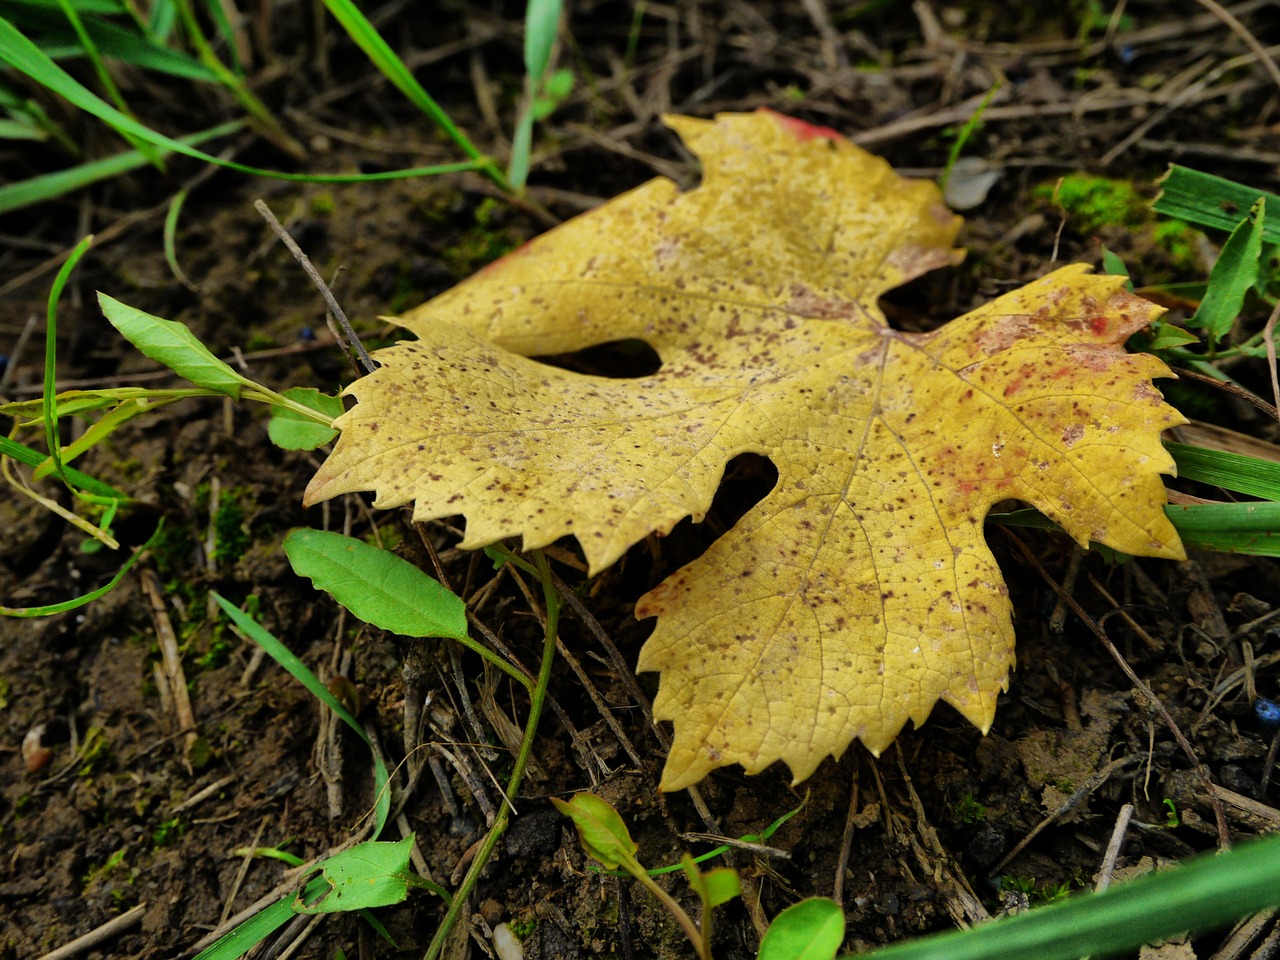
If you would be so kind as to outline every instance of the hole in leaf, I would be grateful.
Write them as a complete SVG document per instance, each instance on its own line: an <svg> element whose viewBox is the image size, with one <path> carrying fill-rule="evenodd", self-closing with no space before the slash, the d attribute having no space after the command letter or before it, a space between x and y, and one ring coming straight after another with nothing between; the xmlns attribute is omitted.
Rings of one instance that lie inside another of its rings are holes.
<svg viewBox="0 0 1280 960"><path fill-rule="evenodd" d="M768 457L746 452L729 461L720 485L703 522L695 524L688 517L681 521L664 540L662 550L662 565L666 574L692 561L729 530L749 511L771 492L778 480L778 471Z"/></svg>
<svg viewBox="0 0 1280 960"><path fill-rule="evenodd" d="M587 375L618 379L642 378L653 375L660 369L662 362L657 352L646 342L635 338L604 343L569 353L532 357L535 361L559 368Z"/></svg>

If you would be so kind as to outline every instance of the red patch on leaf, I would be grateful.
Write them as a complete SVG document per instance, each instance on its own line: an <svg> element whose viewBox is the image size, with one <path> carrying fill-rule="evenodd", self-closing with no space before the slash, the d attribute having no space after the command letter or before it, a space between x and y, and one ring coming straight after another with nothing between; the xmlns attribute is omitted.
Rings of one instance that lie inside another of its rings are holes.
<svg viewBox="0 0 1280 960"><path fill-rule="evenodd" d="M768 108L759 108L759 111L770 115L786 130L794 136L797 141L802 142L820 138L832 140L844 140L843 135L832 128L814 125L804 121L779 113Z"/></svg>

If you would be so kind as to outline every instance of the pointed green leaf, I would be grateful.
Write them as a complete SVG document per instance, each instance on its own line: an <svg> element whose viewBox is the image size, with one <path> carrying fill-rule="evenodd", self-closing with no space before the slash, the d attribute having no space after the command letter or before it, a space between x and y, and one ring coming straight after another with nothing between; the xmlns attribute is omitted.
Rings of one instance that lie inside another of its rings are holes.
<svg viewBox="0 0 1280 960"><path fill-rule="evenodd" d="M578 793L568 803L552 797L551 801L558 811L573 821L584 851L608 869L625 869L629 872L643 871L635 857L638 848L621 817L607 801L591 793Z"/></svg>
<svg viewBox="0 0 1280 960"><path fill-rule="evenodd" d="M245 380L223 361L214 356L204 344L183 324L153 316L99 292L98 299L104 314L120 333L147 357L165 366L195 385L238 399Z"/></svg>
<svg viewBox="0 0 1280 960"><path fill-rule="evenodd" d="M307 417L302 413L286 407L275 407L268 425L268 434L273 443L285 450L313 450L331 441L339 433L334 428ZM292 388L283 392L285 397L317 411L332 420L343 413L343 403L341 398L324 394L313 388Z"/></svg>
<svg viewBox="0 0 1280 960"><path fill-rule="evenodd" d="M1220 339L1230 331L1241 311L1246 293L1257 283L1265 220L1265 199L1259 199L1246 219L1233 230L1211 272L1208 289L1195 314L1185 322L1188 326L1205 329L1208 335L1215 340Z"/></svg>
<svg viewBox="0 0 1280 960"><path fill-rule="evenodd" d="M389 552L339 534L311 529L296 529L287 536L283 545L295 572L312 580L316 587L332 594L336 600L361 619L380 628L408 637L446 637L469 641L465 606L461 599L409 562Z"/></svg>

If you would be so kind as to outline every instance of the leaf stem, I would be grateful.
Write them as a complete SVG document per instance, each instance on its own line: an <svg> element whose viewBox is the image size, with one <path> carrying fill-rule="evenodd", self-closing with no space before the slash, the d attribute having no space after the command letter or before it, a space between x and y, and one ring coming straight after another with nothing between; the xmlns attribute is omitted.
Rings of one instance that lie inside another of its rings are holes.
<svg viewBox="0 0 1280 960"><path fill-rule="evenodd" d="M555 655L561 600L555 588L549 563L542 551L533 551L534 563L541 581L546 609L546 626L541 664L536 684L531 695L530 710L523 736L499 811L491 828L466 875L453 895L452 901L424 956L424 960L437 960L442 954L449 933L460 914L508 825L512 808L511 800L517 793L532 754L533 743L546 699Z"/></svg>

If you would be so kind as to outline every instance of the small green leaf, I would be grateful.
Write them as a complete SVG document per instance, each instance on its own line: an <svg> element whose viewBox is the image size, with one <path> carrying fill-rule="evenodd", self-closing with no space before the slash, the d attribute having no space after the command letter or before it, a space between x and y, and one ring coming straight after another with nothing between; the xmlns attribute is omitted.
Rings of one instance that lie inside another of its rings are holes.
<svg viewBox="0 0 1280 960"><path fill-rule="evenodd" d="M183 324L154 316L120 302L100 292L98 298L104 314L120 333L147 357L165 366L195 385L238 399L245 380L227 364L213 355L203 343Z"/></svg>
<svg viewBox="0 0 1280 960"><path fill-rule="evenodd" d="M1209 337L1216 341L1224 336L1230 331L1241 311L1246 293L1257 283L1265 219L1265 200L1260 198L1251 210L1250 215L1233 230L1211 272L1208 289L1195 314L1186 321L1188 326L1205 329Z"/></svg>
<svg viewBox="0 0 1280 960"><path fill-rule="evenodd" d="M461 599L409 562L389 552L339 534L311 529L296 529L286 537L283 546L296 574L312 579L316 587L332 594L336 600L358 617L382 629L408 637L448 637L469 642L465 605Z"/></svg>
<svg viewBox="0 0 1280 960"><path fill-rule="evenodd" d="M410 851L415 837L411 834L397 842L368 841L333 856L319 865L328 888L315 898L298 894L291 905L294 912L305 914L335 913L393 905L403 902L407 898Z"/></svg>
<svg viewBox="0 0 1280 960"><path fill-rule="evenodd" d="M1122 259L1113 251L1103 244L1101 248L1103 273L1130 278L1130 272ZM1133 286L1131 281L1124 286L1132 293Z"/></svg>
<svg viewBox="0 0 1280 960"><path fill-rule="evenodd" d="M578 793L567 802L551 797L551 801L558 811L573 821L584 851L608 869L625 869L629 872L643 871L635 857L638 847L632 839L622 818L608 802L591 793Z"/></svg>
<svg viewBox="0 0 1280 960"><path fill-rule="evenodd" d="M337 436L338 431L304 415L300 412L284 407L275 407L268 424L268 434L273 443L285 450L313 450L329 442ZM343 413L343 404L341 398L324 394L313 388L292 388L283 392L285 397L317 411L332 420Z"/></svg>
<svg viewBox="0 0 1280 960"><path fill-rule="evenodd" d="M844 939L845 921L841 908L831 900L823 898L811 898L792 905L777 916L769 927L761 943L757 960L833 960Z"/></svg>
<svg viewBox="0 0 1280 960"><path fill-rule="evenodd" d="M1148 351L1156 351L1166 349L1183 347L1189 344L1199 342L1199 336L1175 325L1157 321L1150 329L1150 338L1143 348Z"/></svg>
<svg viewBox="0 0 1280 960"><path fill-rule="evenodd" d="M717 907L741 895L741 886L737 871L729 867L718 867L701 875L706 901L710 907Z"/></svg>

